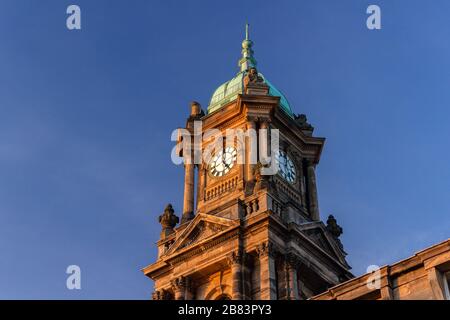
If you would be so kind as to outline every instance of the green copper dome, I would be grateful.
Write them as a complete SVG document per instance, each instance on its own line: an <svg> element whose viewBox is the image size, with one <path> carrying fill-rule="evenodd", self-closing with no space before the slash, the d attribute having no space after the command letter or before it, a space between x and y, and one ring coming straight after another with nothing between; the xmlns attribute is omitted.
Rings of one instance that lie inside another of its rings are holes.
<svg viewBox="0 0 450 320"><path fill-rule="evenodd" d="M255 68L257 63L253 56L253 49L252 51L253 42L249 39L248 32L248 25L246 25L246 38L242 44L242 57L239 61L239 65L241 70L235 77L218 87L214 92L212 96L207 110L209 114L219 109L226 104L237 99L238 95L244 93L244 78L250 68ZM290 117L294 118L294 115L288 101L284 95L276 88L260 73L257 74L263 78L265 84L269 86L269 95L273 96L280 97L280 105L282 110L287 113Z"/></svg>
<svg viewBox="0 0 450 320"><path fill-rule="evenodd" d="M207 110L208 114L216 111L226 104L237 99L238 94L242 94L244 89L244 85L243 81L246 74L246 72L239 72L235 77L218 87L214 92L212 96ZM269 85L269 95L273 96L280 97L280 105L283 111L285 111L290 117L295 118L289 103L285 96L275 87L260 73L258 73L264 80L265 84Z"/></svg>

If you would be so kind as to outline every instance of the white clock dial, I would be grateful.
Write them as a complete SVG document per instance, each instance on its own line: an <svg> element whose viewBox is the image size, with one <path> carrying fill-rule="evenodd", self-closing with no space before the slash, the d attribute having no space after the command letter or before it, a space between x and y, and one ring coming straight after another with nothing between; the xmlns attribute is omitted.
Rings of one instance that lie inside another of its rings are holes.
<svg viewBox="0 0 450 320"><path fill-rule="evenodd" d="M275 157L279 167L279 171L278 172L281 177L290 183L294 183L296 179L296 170L293 162L290 158L285 152L281 150L277 152Z"/></svg>
<svg viewBox="0 0 450 320"><path fill-rule="evenodd" d="M209 169L212 176L217 177L221 177L228 173L234 165L236 161L237 157L237 150L232 147L228 147L223 151L221 151L214 156L211 161L209 165Z"/></svg>

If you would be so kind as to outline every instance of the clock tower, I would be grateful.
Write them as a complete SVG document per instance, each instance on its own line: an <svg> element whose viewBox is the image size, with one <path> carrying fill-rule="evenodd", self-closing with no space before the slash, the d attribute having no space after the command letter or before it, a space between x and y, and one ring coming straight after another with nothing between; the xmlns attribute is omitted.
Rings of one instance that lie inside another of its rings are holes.
<svg viewBox="0 0 450 320"><path fill-rule="evenodd" d="M159 217L163 229L157 243L158 253L157 261L141 270L154 281L153 299L237 299L287 299L291 300L306 299L353 277L345 258L346 254L339 239L342 229L331 215L324 224L320 219L315 170L319 162L325 139L313 135L314 129L303 114L295 114L287 98L258 70L247 26L238 73L214 91L205 113L199 103L193 102L185 128L179 130L177 154L182 158L185 172L183 208L179 219L170 203Z"/></svg>

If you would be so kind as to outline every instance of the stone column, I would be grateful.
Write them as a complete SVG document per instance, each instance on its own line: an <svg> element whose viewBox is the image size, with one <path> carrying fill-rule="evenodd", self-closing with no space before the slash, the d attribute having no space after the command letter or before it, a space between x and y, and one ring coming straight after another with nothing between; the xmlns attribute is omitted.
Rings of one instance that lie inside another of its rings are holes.
<svg viewBox="0 0 450 320"><path fill-rule="evenodd" d="M274 161L274 155L271 155L271 147L272 149L271 140L271 134L269 125L270 121L269 119L265 119L260 122L260 128L258 136L259 162L255 167L255 171L254 178L256 182L255 189L256 191L268 188L269 184L269 175L263 175L262 172L263 168L269 169L275 166ZM266 134L262 134L261 130L266 130Z"/></svg>
<svg viewBox="0 0 450 320"><path fill-rule="evenodd" d="M306 183L305 185L306 180L305 177L304 162L300 161L300 167L298 176L299 180L300 190L302 204L302 208L307 209L306 190Z"/></svg>
<svg viewBox="0 0 450 320"><path fill-rule="evenodd" d="M249 131L248 131L246 147L246 160L245 158L246 166L247 182L253 182L254 180L254 167L256 163L250 163L252 162L252 158L251 153L252 154L256 155L256 157L253 157L255 159L257 159L257 144L258 139L257 138L256 127L256 123L254 119L250 118L247 124L247 130L251 130ZM254 148L252 148L252 135L250 135L250 132L254 132L256 134Z"/></svg>
<svg viewBox="0 0 450 320"><path fill-rule="evenodd" d="M311 217L314 221L320 221L318 202L317 189L315 172L314 163L310 160L309 160L305 162L306 166L307 182L308 196L309 210Z"/></svg>
<svg viewBox="0 0 450 320"><path fill-rule="evenodd" d="M228 263L231 269L232 279L232 300L242 300L242 252L239 251L235 251L228 256Z"/></svg>
<svg viewBox="0 0 450 320"><path fill-rule="evenodd" d="M205 170L204 165L198 165L198 175L197 194L197 206L199 206L200 200L201 202L204 198L205 180Z"/></svg>
<svg viewBox="0 0 450 320"><path fill-rule="evenodd" d="M171 282L174 293L175 300L185 300L186 284L186 280L184 277L180 277L175 279Z"/></svg>
<svg viewBox="0 0 450 320"><path fill-rule="evenodd" d="M299 300L299 294L298 281L297 272L299 263L298 258L293 254L291 253L286 256L286 263L288 278L288 299L291 300Z"/></svg>
<svg viewBox="0 0 450 320"><path fill-rule="evenodd" d="M152 300L160 300L160 293L159 291L156 291L152 292Z"/></svg>
<svg viewBox="0 0 450 320"><path fill-rule="evenodd" d="M192 219L194 215L194 165L191 160L191 163L185 163L185 170L184 193L183 212L182 216L181 223L182 224Z"/></svg>
<svg viewBox="0 0 450 320"><path fill-rule="evenodd" d="M260 154L266 157L269 155L270 149L270 136L269 121L267 120L263 120L260 124L260 130L267 130L267 134L265 135L266 139L266 141L262 141L260 138L259 141Z"/></svg>
<svg viewBox="0 0 450 320"><path fill-rule="evenodd" d="M152 293L152 299L155 300L170 300L170 296L167 290L163 289L159 290L157 290Z"/></svg>
<svg viewBox="0 0 450 320"><path fill-rule="evenodd" d="M189 132L182 139L191 139L183 144L183 148L189 148L189 150L183 150L184 163L185 167L184 195L183 208L181 223L184 223L190 220L194 217L194 173L195 169L194 160L198 160L198 148L201 147L201 137L200 133L196 132L196 122L201 120L201 118L204 114L199 103L194 100L191 104L191 112L186 124L186 129L182 130Z"/></svg>
<svg viewBox="0 0 450 320"><path fill-rule="evenodd" d="M243 277L242 294L243 300L250 300L252 299L251 292L252 272L250 256L246 254L243 254L242 259Z"/></svg>
<svg viewBox="0 0 450 320"><path fill-rule="evenodd" d="M444 295L444 278L443 276L436 267L432 267L427 270L427 274L429 283L433 294L433 299L436 300L445 300L446 298Z"/></svg>
<svg viewBox="0 0 450 320"><path fill-rule="evenodd" d="M259 257L260 267L260 300L277 300L277 289L276 272L274 255L275 255L272 244L268 242L258 245L257 252Z"/></svg>

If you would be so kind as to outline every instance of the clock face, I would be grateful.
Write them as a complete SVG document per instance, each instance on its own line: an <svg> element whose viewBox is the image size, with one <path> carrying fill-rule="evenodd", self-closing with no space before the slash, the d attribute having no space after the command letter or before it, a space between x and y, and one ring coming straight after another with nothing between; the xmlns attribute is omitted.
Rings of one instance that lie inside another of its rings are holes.
<svg viewBox="0 0 450 320"><path fill-rule="evenodd" d="M217 177L221 177L228 173L234 165L236 161L237 157L237 150L232 147L228 147L224 149L226 150L221 151L214 156L211 161L209 165L209 169L212 176Z"/></svg>
<svg viewBox="0 0 450 320"><path fill-rule="evenodd" d="M281 177L290 183L294 183L296 179L296 170L292 160L289 157L285 152L280 150L276 153L275 157L279 167L279 172L278 172Z"/></svg>

